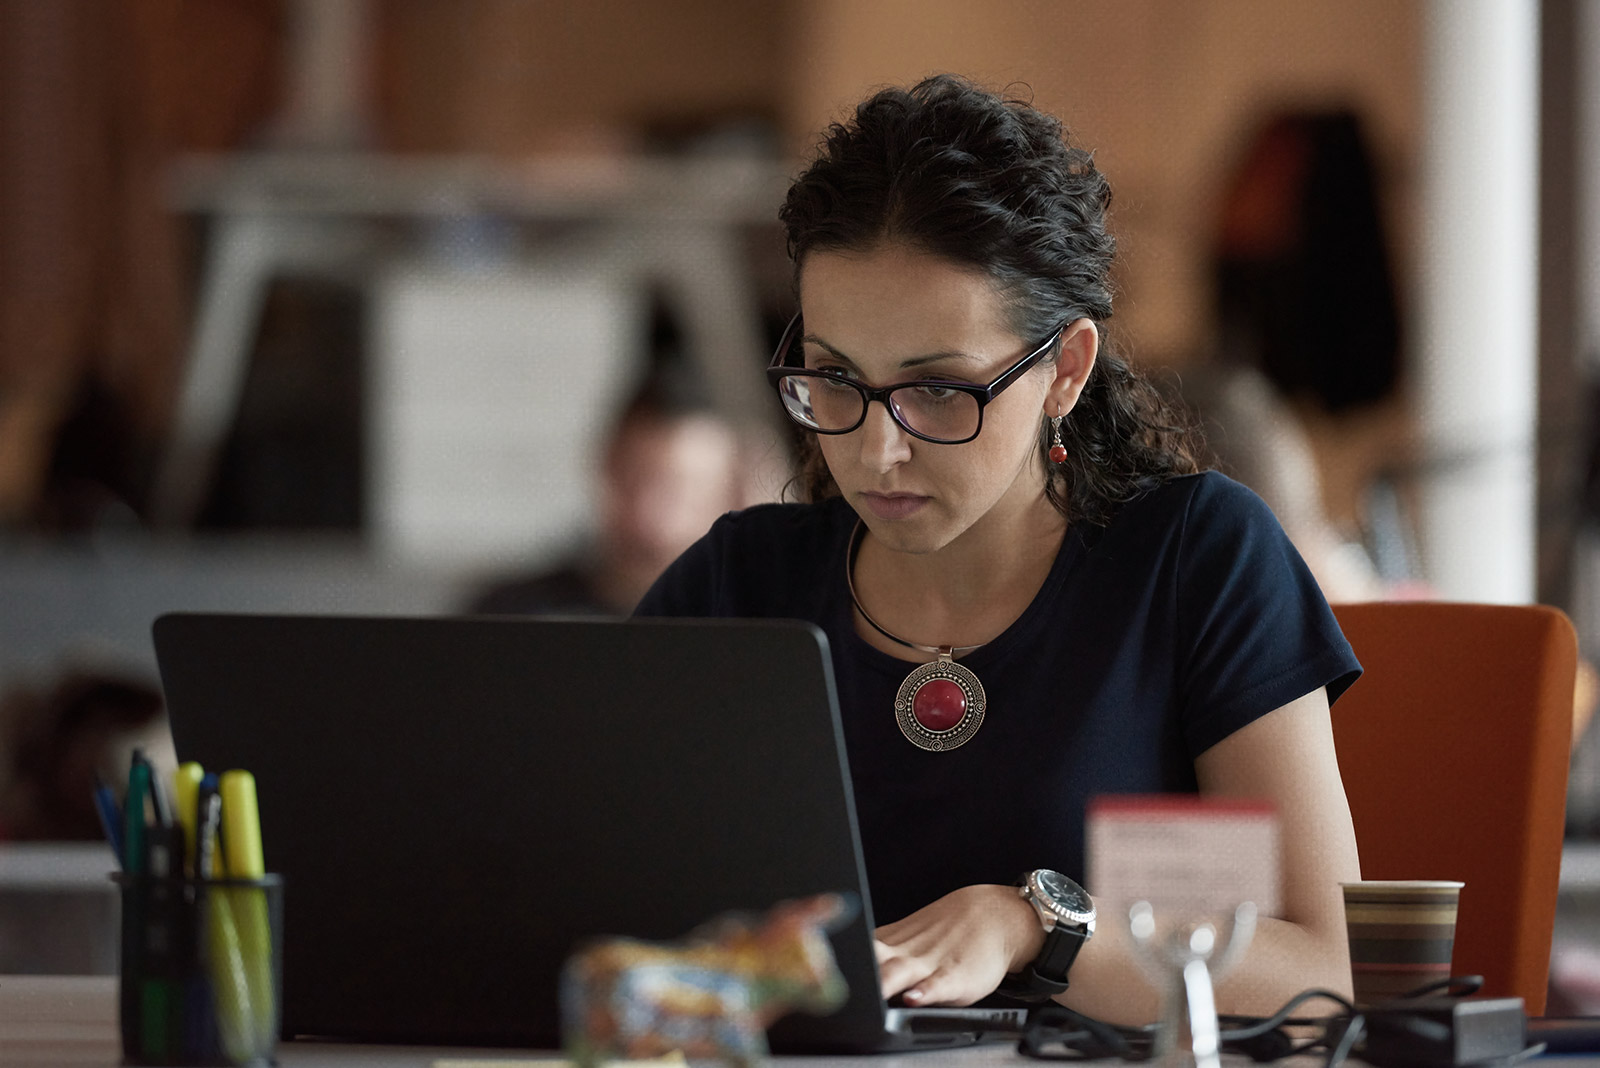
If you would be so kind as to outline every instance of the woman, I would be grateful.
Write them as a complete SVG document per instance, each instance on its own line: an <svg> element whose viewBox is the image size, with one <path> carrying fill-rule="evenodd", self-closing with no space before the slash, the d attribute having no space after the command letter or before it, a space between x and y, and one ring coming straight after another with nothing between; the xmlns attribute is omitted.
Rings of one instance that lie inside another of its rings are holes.
<svg viewBox="0 0 1600 1068"><path fill-rule="evenodd" d="M884 994L914 1005L967 1004L1001 989L1048 995L1091 1015L1124 1022L1155 1019L1158 999L1134 965L1123 924L1108 921L1058 969L1038 914L1013 883L1019 872L1049 868L1082 879L1084 802L1095 794L1170 791L1273 799L1284 826L1284 918L1263 923L1249 956L1219 993L1224 1010L1266 1011L1305 986L1349 988L1339 881L1359 878L1354 841L1332 745L1327 703L1360 672L1313 580L1260 499L1216 473L1200 473L1187 434L1155 392L1103 345L1114 243L1104 227L1110 189L1087 153L1066 144L1056 119L944 76L876 94L830 132L816 161L793 183L782 211L801 307L769 370L791 417L809 431L802 484L810 503L762 506L724 517L660 579L638 608L642 615L793 617L816 622L830 638L875 917Z"/></svg>

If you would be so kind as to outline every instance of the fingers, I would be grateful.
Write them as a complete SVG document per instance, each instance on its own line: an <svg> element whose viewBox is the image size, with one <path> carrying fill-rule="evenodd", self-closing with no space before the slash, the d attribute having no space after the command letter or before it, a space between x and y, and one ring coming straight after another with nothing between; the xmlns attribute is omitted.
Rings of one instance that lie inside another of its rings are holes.
<svg viewBox="0 0 1600 1068"><path fill-rule="evenodd" d="M1009 887L978 885L958 889L905 918L877 928L875 950L885 998L899 996L908 1005L969 1005L995 988L1003 977L1012 954L1013 927L1019 923L1012 906L1028 911L1028 920L1038 926L1030 910Z"/></svg>
<svg viewBox="0 0 1600 1068"><path fill-rule="evenodd" d="M902 999L909 1005L927 1005L964 1006L972 1004L986 992L975 989L967 979L955 972L942 969L937 969L901 993Z"/></svg>
<svg viewBox="0 0 1600 1068"><path fill-rule="evenodd" d="M927 963L913 955L905 953L901 947L889 945L882 941L875 941L875 953L878 963L883 996L887 999L900 995L926 977L931 970Z"/></svg>
<svg viewBox="0 0 1600 1068"><path fill-rule="evenodd" d="M906 952L904 947L876 941L875 952L878 962L883 995L887 999L898 996L909 1006L936 1005L969 1005L988 992L974 986L971 975L954 962L952 967L941 966L938 958Z"/></svg>

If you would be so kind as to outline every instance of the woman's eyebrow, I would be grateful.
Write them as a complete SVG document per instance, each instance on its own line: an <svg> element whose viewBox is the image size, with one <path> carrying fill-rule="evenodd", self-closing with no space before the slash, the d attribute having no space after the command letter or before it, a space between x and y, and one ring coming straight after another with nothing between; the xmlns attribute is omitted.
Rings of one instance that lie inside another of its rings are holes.
<svg viewBox="0 0 1600 1068"><path fill-rule="evenodd" d="M903 361L898 365L901 370L946 361L969 363L980 362L979 358L971 354L958 350L947 350L913 357ZM858 366L845 354L821 338L809 333L802 336L801 340L803 344L813 344L822 349L852 369L859 370Z"/></svg>
<svg viewBox="0 0 1600 1068"><path fill-rule="evenodd" d="M853 361L846 355L827 342L813 334L807 333L801 337L802 344L809 344L814 345L824 350L832 356L848 366L852 369L859 370Z"/></svg>
<svg viewBox="0 0 1600 1068"><path fill-rule="evenodd" d="M982 363L982 358L959 350L948 350L915 357L901 362L900 368L910 368L938 362L973 363Z"/></svg>

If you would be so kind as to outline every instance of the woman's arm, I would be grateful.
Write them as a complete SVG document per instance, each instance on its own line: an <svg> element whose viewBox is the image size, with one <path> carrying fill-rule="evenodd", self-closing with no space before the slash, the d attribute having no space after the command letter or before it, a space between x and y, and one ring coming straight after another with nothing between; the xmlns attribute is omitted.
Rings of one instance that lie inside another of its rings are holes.
<svg viewBox="0 0 1600 1068"><path fill-rule="evenodd" d="M1200 756L1195 765L1202 795L1274 801L1280 816L1283 871L1283 918L1261 920L1249 952L1218 987L1220 1011L1266 1014L1303 988L1321 987L1349 994L1350 979L1340 883L1360 878L1352 825L1336 762L1326 693L1320 688L1244 726ZM991 992L1006 972L1018 970L1036 955L1044 939L1035 914L1011 886L964 887L899 922L878 929L879 957L886 997L902 992L908 1004L966 1004ZM1085 945L1071 971L1071 988L1059 1000L1094 1017L1120 1023L1144 1023L1159 1018L1160 995L1136 964L1124 917L1101 913L1095 936Z"/></svg>
<svg viewBox="0 0 1600 1068"><path fill-rule="evenodd" d="M1201 793L1210 797L1265 798L1275 803L1280 817L1283 893L1281 918L1261 920L1247 954L1218 985L1219 1011L1266 1015L1298 991L1317 986L1350 995L1350 973L1340 882L1359 879L1359 865L1351 819L1337 765L1325 692L1320 688L1245 726L1201 755L1195 762ZM1101 914L1094 935L1071 970L1072 987L1060 1000L1092 1016L1119 1022L1146 1022L1157 1018L1160 998L1135 969L1125 918Z"/></svg>

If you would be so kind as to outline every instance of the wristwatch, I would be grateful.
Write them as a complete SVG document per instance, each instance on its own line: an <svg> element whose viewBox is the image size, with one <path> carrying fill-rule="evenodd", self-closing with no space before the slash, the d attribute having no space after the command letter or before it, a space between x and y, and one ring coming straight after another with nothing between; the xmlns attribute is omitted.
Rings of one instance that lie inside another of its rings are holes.
<svg viewBox="0 0 1600 1068"><path fill-rule="evenodd" d="M1008 996L1026 1000L1046 1000L1068 989L1068 973L1082 947L1095 931L1096 912L1093 900L1079 884L1058 872L1040 868L1019 879L1019 893L1036 911L1045 932L1044 944L1035 959L1019 972L1008 974L998 991Z"/></svg>

